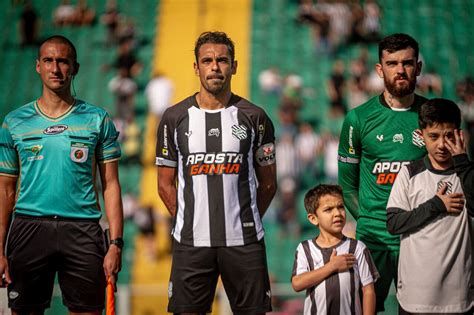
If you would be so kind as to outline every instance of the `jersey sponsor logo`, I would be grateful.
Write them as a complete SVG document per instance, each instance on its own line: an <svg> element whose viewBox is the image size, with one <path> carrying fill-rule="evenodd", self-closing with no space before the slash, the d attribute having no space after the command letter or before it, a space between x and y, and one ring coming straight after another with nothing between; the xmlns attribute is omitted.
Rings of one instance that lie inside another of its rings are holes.
<svg viewBox="0 0 474 315"><path fill-rule="evenodd" d="M424 140L418 130L414 130L412 133L412 143L416 146L421 148L421 147L425 146L425 144Z"/></svg>
<svg viewBox="0 0 474 315"><path fill-rule="evenodd" d="M189 131L184 133L187 138L188 136L188 138L192 135L192 131L190 129Z"/></svg>
<svg viewBox="0 0 474 315"><path fill-rule="evenodd" d="M237 139L242 140L246 139L248 137L247 132L247 127L244 125L233 125L232 128L232 135L237 138Z"/></svg>
<svg viewBox="0 0 474 315"><path fill-rule="evenodd" d="M70 157L72 161L79 163L83 163L87 161L89 149L87 145L82 143L72 143L71 146Z"/></svg>
<svg viewBox="0 0 474 315"><path fill-rule="evenodd" d="M259 147L262 144L263 140L263 139L265 128L263 124L260 124L258 127L258 143L257 143Z"/></svg>
<svg viewBox="0 0 474 315"><path fill-rule="evenodd" d="M234 152L223 152L219 153L192 153L187 156L186 166L189 167L191 176L198 175L211 175L234 174L239 174L241 165L243 161L243 154Z"/></svg>
<svg viewBox="0 0 474 315"><path fill-rule="evenodd" d="M173 284L170 280L168 287L168 298L171 298L173 295Z"/></svg>
<svg viewBox="0 0 474 315"><path fill-rule="evenodd" d="M348 152L351 154L355 154L355 150L353 146L353 128L354 130L353 126L350 126L349 129L349 141L348 139L349 147Z"/></svg>
<svg viewBox="0 0 474 315"><path fill-rule="evenodd" d="M68 126L63 124L58 124L60 125L56 125L48 127L43 131L43 134L50 135L60 134L61 133L68 129Z"/></svg>
<svg viewBox="0 0 474 315"><path fill-rule="evenodd" d="M372 173L376 175L376 183L380 185L392 185L394 182L402 166L406 165L410 163L410 161L394 161L392 162L386 161L384 162L379 162L375 163Z"/></svg>
<svg viewBox="0 0 474 315"><path fill-rule="evenodd" d="M162 154L166 156L168 156L168 128L166 124L165 124L163 128L163 143Z"/></svg>
<svg viewBox="0 0 474 315"><path fill-rule="evenodd" d="M254 227L255 223L254 225L254 222L245 222L241 224L244 226L242 227Z"/></svg>
<svg viewBox="0 0 474 315"><path fill-rule="evenodd" d="M377 135L376 138L380 141L378 142L382 142L384 137L383 134L381 135Z"/></svg>
<svg viewBox="0 0 474 315"><path fill-rule="evenodd" d="M208 135L209 137L213 136L218 137L220 136L220 130L217 128L213 128L208 131Z"/></svg>
<svg viewBox="0 0 474 315"><path fill-rule="evenodd" d="M42 155L40 155L40 151L42 150L43 146L41 145L33 145L33 146L25 148L25 150L31 152L32 155L27 157L27 161L30 161L41 160L45 157Z"/></svg>
<svg viewBox="0 0 474 315"><path fill-rule="evenodd" d="M396 142L403 143L404 139L403 134L399 133L401 134L395 134L393 137L393 142L396 143Z"/></svg>
<svg viewBox="0 0 474 315"><path fill-rule="evenodd" d="M275 153L275 145L272 143L267 143L259 148L258 150L257 148L256 155L257 163L261 166L269 165L275 163L276 154Z"/></svg>
<svg viewBox="0 0 474 315"><path fill-rule="evenodd" d="M9 297L10 299L14 299L18 298L20 294L18 293L20 292L14 291L10 291L9 293Z"/></svg>
<svg viewBox="0 0 474 315"><path fill-rule="evenodd" d="M440 191L442 186L444 185L448 186L447 187L445 194L452 194L453 192L453 184L451 182L447 181L439 181L437 184L437 191Z"/></svg>

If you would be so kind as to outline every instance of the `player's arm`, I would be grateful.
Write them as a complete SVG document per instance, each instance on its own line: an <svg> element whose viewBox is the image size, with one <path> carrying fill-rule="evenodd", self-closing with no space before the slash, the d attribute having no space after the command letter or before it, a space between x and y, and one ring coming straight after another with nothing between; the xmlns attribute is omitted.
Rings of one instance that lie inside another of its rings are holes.
<svg viewBox="0 0 474 315"><path fill-rule="evenodd" d="M167 208L172 217L176 216L176 207L177 189L176 185L177 171L176 167L158 166L157 177L158 185L158 193L163 202Z"/></svg>
<svg viewBox="0 0 474 315"><path fill-rule="evenodd" d="M362 303L363 315L371 315L375 314L376 302L376 296L373 282L362 287Z"/></svg>
<svg viewBox="0 0 474 315"><path fill-rule="evenodd" d="M0 274L5 275L5 279L7 283L11 283L8 267L7 259L5 255L5 244L9 226L9 220L14 208L15 200L17 177L9 176L4 176L0 173Z"/></svg>
<svg viewBox="0 0 474 315"><path fill-rule="evenodd" d="M352 254L347 254L337 255L334 248L329 260L330 261L320 268L299 274L293 276L291 280L293 289L297 292L316 286L335 273L347 271L349 269L353 266L356 260L355 256Z"/></svg>
<svg viewBox="0 0 474 315"><path fill-rule="evenodd" d="M408 167L403 167L399 173L393 185L387 205L387 229L392 234L398 234L411 233L416 231L420 228L433 221L438 215L447 211L444 203L442 199L445 191L441 190L441 191L430 199L414 208L410 210L410 204L408 200L409 178ZM444 195L448 197L453 195ZM423 187L418 188L423 190Z"/></svg>
<svg viewBox="0 0 474 315"><path fill-rule="evenodd" d="M470 216L474 216L474 163L470 161L466 153L466 142L464 138L464 132L455 129L454 136L454 142L447 139L446 146L452 155L455 170L460 179L464 194L466 202L466 207Z"/></svg>
<svg viewBox="0 0 474 315"><path fill-rule="evenodd" d="M346 117L343 126L341 130L338 153L338 181L342 188L345 206L354 218L357 219L359 215L359 180L360 166L361 146L357 128L358 124L358 120L355 112L350 112Z"/></svg>
<svg viewBox="0 0 474 315"><path fill-rule="evenodd" d="M103 163L99 163L99 169L101 177L102 186L102 190L104 201L105 211L109 225L110 235L111 240L123 237L123 209L121 195L121 190L118 173L118 160ZM121 269L121 250L118 246L110 245L103 264L105 275L110 276L115 283L115 276Z"/></svg>
<svg viewBox="0 0 474 315"><path fill-rule="evenodd" d="M258 181L257 196L257 204L259 212L261 217L263 217L271 202L276 192L277 188L276 168L276 164L275 163L265 166L256 166L256 176Z"/></svg>

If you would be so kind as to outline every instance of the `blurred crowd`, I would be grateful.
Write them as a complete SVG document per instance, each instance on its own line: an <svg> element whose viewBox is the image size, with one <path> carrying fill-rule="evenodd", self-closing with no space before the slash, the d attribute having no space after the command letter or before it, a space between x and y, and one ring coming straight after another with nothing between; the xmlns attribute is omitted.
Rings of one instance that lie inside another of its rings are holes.
<svg viewBox="0 0 474 315"><path fill-rule="evenodd" d="M313 88L304 82L302 73L285 73L277 67L265 69L258 76L261 95L271 95L278 98L276 144L279 190L274 205L276 212L275 219L288 234L298 237L302 228L297 216L301 194L307 188L320 182L337 183L337 156L339 133L346 113L383 90L383 83L374 70L373 59L369 58L369 51L383 36L380 22L383 14L383 8L374 0L359 1L343 0L300 0L299 8L294 18L298 26L310 29L315 58L326 58L331 65L331 70L325 85L326 111L323 118L317 121L301 114L307 107L315 105L308 102L307 92ZM158 122L165 109L171 105L174 89L173 83L159 71L153 71L151 79L143 85L137 78L143 73L143 62L139 57L139 50L145 43L134 20L121 11L116 0L108 0L102 12L88 4L87 0L62 0L52 12L52 22L55 28L100 26L105 29L104 48L116 50L114 58L101 67L103 72L114 72L107 86L113 96L114 110L112 114L120 135L124 157L123 163L140 164L143 147L143 126L137 122L137 97L142 92L148 105L148 111ZM467 77L456 84L457 101L463 110L465 135L468 139L470 156L474 159L474 77ZM41 18L30 1L23 1L24 5L18 21L21 47L35 45L40 42ZM137 214L136 222L145 236L154 235L154 210L138 205L137 196L130 194L125 200L127 215L131 219ZM443 95L443 83L440 75L425 64L417 85L418 93L428 97L439 97ZM357 47L358 55L354 59L341 58L341 53L349 47ZM155 257L154 245L150 244L150 257Z"/></svg>

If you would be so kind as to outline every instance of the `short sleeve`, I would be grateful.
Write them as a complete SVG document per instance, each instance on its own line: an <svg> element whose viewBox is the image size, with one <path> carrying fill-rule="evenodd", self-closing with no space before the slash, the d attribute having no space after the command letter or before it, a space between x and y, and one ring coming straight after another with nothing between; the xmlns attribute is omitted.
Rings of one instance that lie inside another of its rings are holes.
<svg viewBox="0 0 474 315"><path fill-rule="evenodd" d="M300 243L297 248L295 255L292 273L292 277L310 271L309 264L303 247L301 243Z"/></svg>
<svg viewBox="0 0 474 315"><path fill-rule="evenodd" d="M359 274L360 280L363 286L376 282L380 275L374 263L369 250L362 242L358 241L358 247L356 251L356 257L358 265Z"/></svg>
<svg viewBox="0 0 474 315"><path fill-rule="evenodd" d="M0 131L0 173L9 176L18 176L19 172L19 162L18 155L13 142L12 136L9 130L6 122L4 122Z"/></svg>
<svg viewBox="0 0 474 315"><path fill-rule="evenodd" d="M257 136L255 140L255 147L256 149L255 154L255 158L258 165L262 166L274 164L276 161L275 144L274 127L272 122L262 109L262 113L258 116L257 123Z"/></svg>
<svg viewBox="0 0 474 315"><path fill-rule="evenodd" d="M99 136L97 147L97 158L98 162L105 162L118 159L121 155L121 151L120 146L117 139L119 134L116 129L114 124L112 120L108 114L105 114L102 122L100 127Z"/></svg>
<svg viewBox="0 0 474 315"><path fill-rule="evenodd" d="M174 136L175 132L176 124L172 117L170 110L166 110L159 125L157 133L156 156L156 165L160 166L177 167L177 151Z"/></svg>

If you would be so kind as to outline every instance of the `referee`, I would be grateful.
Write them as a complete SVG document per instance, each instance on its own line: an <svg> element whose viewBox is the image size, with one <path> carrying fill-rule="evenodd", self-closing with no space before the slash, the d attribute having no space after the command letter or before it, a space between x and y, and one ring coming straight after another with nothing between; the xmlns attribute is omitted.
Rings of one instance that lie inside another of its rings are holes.
<svg viewBox="0 0 474 315"><path fill-rule="evenodd" d="M36 64L36 70L42 82L42 95L36 100L13 111L6 116L0 132L0 271L8 287L9 306L14 314L42 314L50 305L55 275L57 274L63 297L63 301L71 314L101 314L104 307L106 277L110 277L114 282L121 265L123 218L120 186L118 176L118 160L121 154L117 139L118 134L110 118L104 110L71 96L71 83L79 68L75 46L64 36L52 36L41 43ZM95 184L97 170L100 175L107 218L110 226L111 245L106 244L103 232L99 224L101 213ZM6 239L9 217L13 213L13 220Z"/></svg>
<svg viewBox="0 0 474 315"><path fill-rule="evenodd" d="M221 277L234 314L262 314L271 311L271 294L267 268L262 218L276 191L276 172L273 124L263 110L250 102L231 92L231 79L237 69L234 44L226 34L221 32L205 32L198 37L195 47L195 59L194 69L201 82L200 91L166 110L159 125L156 151L158 170L158 192L175 221L172 233L174 238L172 267L168 291L169 295L168 311L177 314L202 314L210 312L218 277Z"/></svg>

